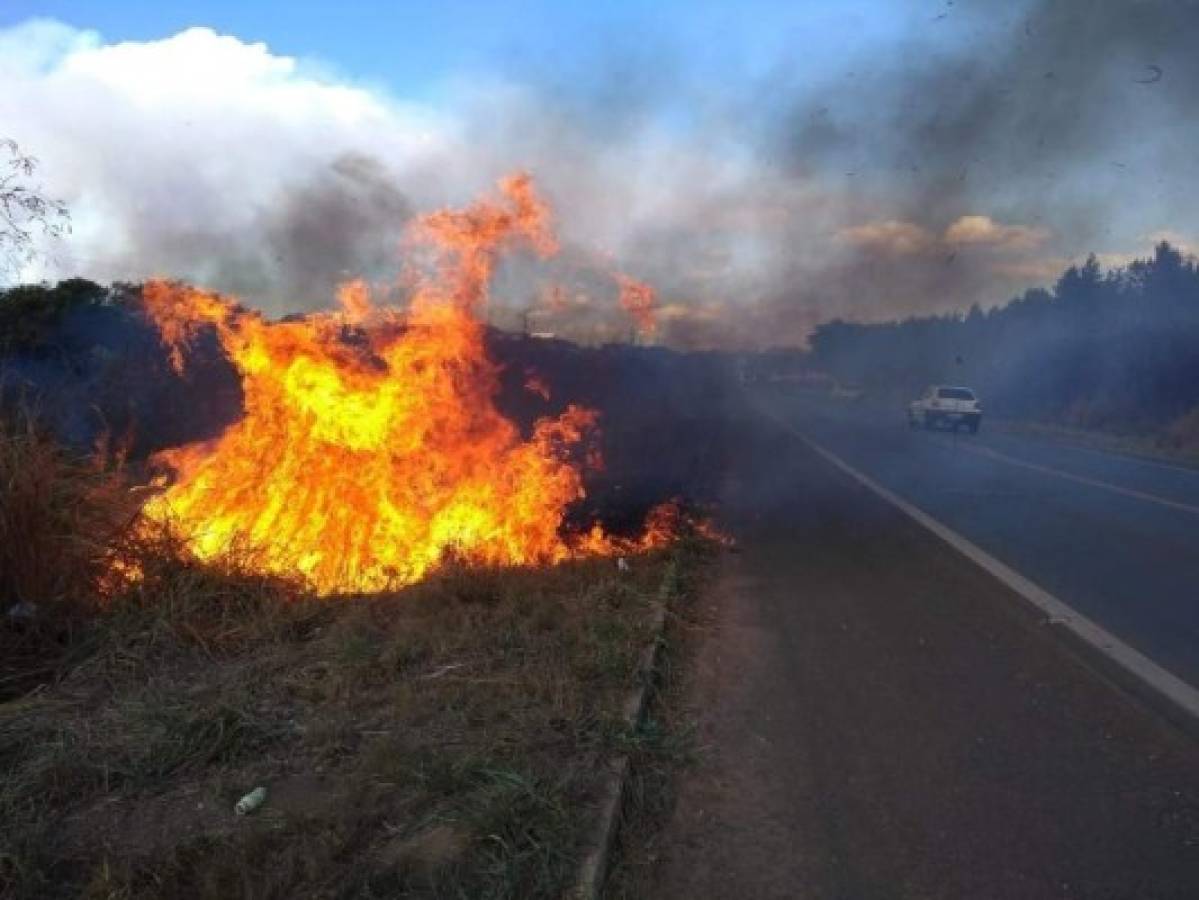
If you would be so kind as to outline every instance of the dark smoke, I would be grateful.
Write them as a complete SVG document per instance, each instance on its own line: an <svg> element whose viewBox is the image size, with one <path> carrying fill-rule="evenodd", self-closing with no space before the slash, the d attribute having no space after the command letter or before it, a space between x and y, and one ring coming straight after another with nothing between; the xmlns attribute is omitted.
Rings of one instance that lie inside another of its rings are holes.
<svg viewBox="0 0 1199 900"><path fill-rule="evenodd" d="M279 277L272 287L288 298L296 298L301 309L328 306L338 283L352 277L379 278L394 272L397 263L399 235L413 210L381 162L363 155L346 155L336 159L325 173L290 192L276 209L265 211L262 227L268 249Z"/></svg>
<svg viewBox="0 0 1199 900"><path fill-rule="evenodd" d="M1047 226L1054 236L1045 252L1071 257L1102 248L1114 224L1131 222L1145 232L1190 219L1199 203L1199 165L1193 152L1199 137L1199 118L1194 115L1199 83L1199 4L1185 0L1138 0L1131 2L1048 0L1027 4L963 0L927 10L927 22L914 36L883 57L850 60L823 85L802 85L803 98L766 126L768 153L796 177L840 178L851 197L886 210L880 217L916 222L938 235L959 216L985 213L1000 221ZM841 308L857 294L858 312L872 316L909 313L912 304L929 309L962 307L962 299L984 292L995 259L974 249L932 245L926 253L890 260L867 248L828 268L808 286L809 300Z"/></svg>
<svg viewBox="0 0 1199 900"><path fill-rule="evenodd" d="M1020 15L1005 13L1003 4L981 0L953 5L950 15L963 18L964 39L931 45L926 35L905 44L889 59L867 61L817 95L816 107L809 102L789 113L782 151L795 167L818 165L826 171L847 161L864 163L864 174L907 175L908 188L900 190L899 213L955 215L978 199L1010 194L1012 206L1036 206L1035 197L1084 166L1194 160L1189 152L1199 128L1194 112L1199 80L1199 3L1164 0L1107 3L1088 0L1040 0Z"/></svg>
<svg viewBox="0 0 1199 900"><path fill-rule="evenodd" d="M144 259L152 259L163 274L186 273L190 279L216 290L235 294L274 315L332 306L337 285L350 277L383 278L395 275L400 234L411 213L410 205L386 167L378 160L362 154L343 154L306 180L285 187L271 202L256 211L247 227L222 230L217 223L206 223L192 230L181 229L176 221L151 215L134 221L139 230L130 242L136 257L127 264L135 272Z"/></svg>

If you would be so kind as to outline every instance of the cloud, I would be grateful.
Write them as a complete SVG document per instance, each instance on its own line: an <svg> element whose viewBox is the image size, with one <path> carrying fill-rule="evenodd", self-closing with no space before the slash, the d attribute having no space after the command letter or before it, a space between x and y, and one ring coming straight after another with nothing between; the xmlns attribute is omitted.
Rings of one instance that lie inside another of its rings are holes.
<svg viewBox="0 0 1199 900"><path fill-rule="evenodd" d="M370 90L307 72L298 61L205 28L193 28L157 41L105 44L97 34L37 20L0 33L0 75L7 87L0 95L0 118L21 146L41 159L40 177L73 209L74 237L57 247L43 272L26 271L26 278L78 271L102 280L135 279L157 274L193 279L222 289L254 291L249 300L277 313L326 304L341 269L377 266L382 243L394 245L410 207L397 185L402 172L419 185L418 173L445 153L455 140L454 126L429 110L401 104Z"/></svg>
<svg viewBox="0 0 1199 900"><path fill-rule="evenodd" d="M718 130L698 136L649 116L600 115L594 104L497 77L446 83L437 108L410 102L210 28L193 28L158 40L106 43L100 35L41 20L0 31L0 47L25 47L22 54L0 54L0 122L18 123L12 136L42 159L44 179L72 208L75 234L26 278L80 274L108 282L167 274L231 292L275 315L329 304L336 281L352 274L380 281L394 276L402 227L414 211L468 201L515 167L529 169L554 206L564 250L547 272L510 267L498 284L494 321L516 325L545 278L562 279L598 301L562 312L561 331L583 338L625 331L611 285L600 281L614 267L654 284L665 303L748 305L779 290L800 268L814 272L829 249L827 236L845 204L834 189L778 171Z"/></svg>
<svg viewBox="0 0 1199 900"><path fill-rule="evenodd" d="M1013 260L1003 260L995 262L991 269L998 275L1016 282L1043 284L1055 282L1072 262L1070 258L1059 256L1047 256Z"/></svg>
<svg viewBox="0 0 1199 900"><path fill-rule="evenodd" d="M876 251L895 256L903 256L927 253L936 247L937 239L935 235L916 223L894 220L882 220L841 229L836 236L841 240L859 248Z"/></svg>
<svg viewBox="0 0 1199 900"><path fill-rule="evenodd" d="M1045 243L1050 236L1048 229L1018 225L1003 225L984 215L967 215L959 218L946 229L944 239L946 243L957 245L979 245L1008 250L1025 250L1034 249Z"/></svg>
<svg viewBox="0 0 1199 900"><path fill-rule="evenodd" d="M855 247L893 256L916 256L933 252L948 253L967 246L998 251L1026 251L1038 249L1051 237L1048 229L1021 225L1004 225L985 215L972 214L959 217L948 226L940 236L916 222L891 219L872 221L842 229L836 235L839 240Z"/></svg>

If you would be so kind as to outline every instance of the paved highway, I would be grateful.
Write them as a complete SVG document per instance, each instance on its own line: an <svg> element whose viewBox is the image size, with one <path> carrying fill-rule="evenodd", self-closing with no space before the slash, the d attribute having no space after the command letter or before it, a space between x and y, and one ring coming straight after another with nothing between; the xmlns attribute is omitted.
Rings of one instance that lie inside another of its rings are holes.
<svg viewBox="0 0 1199 900"><path fill-rule="evenodd" d="M1199 686L1199 470L996 432L986 427L977 436L908 429L901 409L864 402L842 401L793 391L765 393L757 398L763 407L864 473L979 546L1192 685Z"/></svg>
<svg viewBox="0 0 1199 900"><path fill-rule="evenodd" d="M706 627L696 652L689 702L697 727L698 762L681 777L676 808L653 852L658 860L646 896L657 900L834 898L844 900L1038 900L1042 898L1199 898L1199 742L1123 687L1034 616L1012 590L804 442L805 434L1154 654L1194 676L1194 585L1199 583L1193 474L984 433L979 440L907 431L901 416L776 395L767 399L773 419L748 410L730 411L721 520L738 538L741 552L725 555L716 585L704 598Z"/></svg>

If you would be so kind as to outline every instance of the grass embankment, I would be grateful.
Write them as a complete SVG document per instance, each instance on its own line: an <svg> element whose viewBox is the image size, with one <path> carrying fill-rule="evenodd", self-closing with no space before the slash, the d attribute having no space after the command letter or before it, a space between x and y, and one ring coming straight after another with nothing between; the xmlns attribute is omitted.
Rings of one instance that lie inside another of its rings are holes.
<svg viewBox="0 0 1199 900"><path fill-rule="evenodd" d="M695 638L712 625L695 602L677 603L666 623L653 681L641 725L629 745L630 775L625 792L621 820L603 896L608 900L637 900L654 895L665 829L675 808L680 776L703 751L696 743L695 725L688 699L694 667L690 664L700 642ZM711 575L706 555L684 569L680 597L694 597L703 581Z"/></svg>
<svg viewBox="0 0 1199 900"><path fill-rule="evenodd" d="M145 576L100 607L88 602L106 548L87 534L120 528L125 504L108 493L112 475L69 457L30 431L7 430L0 482L4 541L24 537L24 569L5 564L1 586L6 607L19 600L23 612L0 620L0 895L15 897L558 897L570 885L591 824L588 806L610 755L631 748L652 753L654 732L631 734L619 715L657 602L680 600L707 548L688 539L672 550L634 559L627 573L609 559L585 560L545 569L482 570L451 566L426 582L388 595L319 600L290 585L225 567L190 566L159 547L138 557ZM258 785L267 788L267 802L250 816L234 816L235 801ZM29 497L31 466L38 474L37 490L52 508Z"/></svg>
<svg viewBox="0 0 1199 900"><path fill-rule="evenodd" d="M1002 420L993 421L990 426L996 430L1126 456L1199 468L1199 414L1193 412L1164 431L1152 433L1117 433L1042 422Z"/></svg>

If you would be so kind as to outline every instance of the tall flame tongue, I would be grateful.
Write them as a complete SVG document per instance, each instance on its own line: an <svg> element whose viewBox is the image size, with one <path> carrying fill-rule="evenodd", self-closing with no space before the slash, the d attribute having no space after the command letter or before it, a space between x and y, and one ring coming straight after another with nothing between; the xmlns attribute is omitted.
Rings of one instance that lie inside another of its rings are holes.
<svg viewBox="0 0 1199 900"><path fill-rule="evenodd" d="M619 304L631 317L642 336L652 338L657 328L656 311L656 293L651 286L618 272L616 278L619 289Z"/></svg>
<svg viewBox="0 0 1199 900"><path fill-rule="evenodd" d="M175 482L143 509L149 521L179 526L191 550L203 560L246 547L252 565L264 572L305 578L320 593L376 590L416 581L451 553L479 563L511 564L555 562L573 553L560 531L566 506L584 495L579 467L572 462L595 423L595 413L573 406L557 418L538 421L528 441L496 410L497 367L487 359L478 313L499 255L522 244L545 256L557 250L547 211L525 175L501 181L500 196L457 211L442 210L418 219L406 238L414 259L407 273L414 294L405 326L393 311L374 307L364 283L352 282L339 293L344 311L273 323L216 295L165 282L148 283L144 300L178 367L183 367L185 346L201 326L213 326L242 381L246 414L213 444L181 447L160 454L175 473ZM610 550L616 545L593 530L582 542L588 552ZM351 324L362 324L357 341L346 336Z"/></svg>

